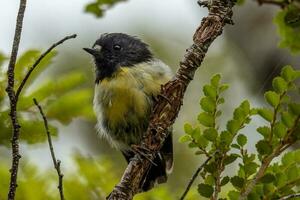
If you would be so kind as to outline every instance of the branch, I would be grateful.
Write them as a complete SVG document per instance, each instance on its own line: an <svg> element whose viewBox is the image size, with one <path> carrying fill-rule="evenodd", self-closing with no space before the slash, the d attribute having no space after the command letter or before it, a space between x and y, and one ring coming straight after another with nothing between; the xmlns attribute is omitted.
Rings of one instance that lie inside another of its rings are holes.
<svg viewBox="0 0 300 200"><path fill-rule="evenodd" d="M208 157L202 165L200 165L200 166L196 171L190 180L187 186L187 187L181 197L180 200L184 200L184 199L191 187L193 183L197 177L200 172L201 170L202 172L203 167L210 161L212 157L210 157L212 156Z"/></svg>
<svg viewBox="0 0 300 200"><path fill-rule="evenodd" d="M286 200L294 198L300 197L300 193L296 194L293 194L286 196L280 198L279 200Z"/></svg>
<svg viewBox="0 0 300 200"><path fill-rule="evenodd" d="M20 129L21 127L18 121L17 114L17 110L18 98L24 86L30 75L35 68L48 53L54 48L65 41L71 38L75 38L76 36L75 34L67 37L56 43L51 46L46 52L42 54L39 58L29 70L24 78L21 83L16 92L15 92L14 88L15 84L15 66L21 37L24 15L26 7L26 0L20 0L20 4L17 17L16 24L15 32L12 49L11 55L7 71L7 86L6 91L8 95L10 104L10 111L9 115L11 120L12 126L12 137L11 141L12 151L12 162L10 171L11 175L10 178L10 182L8 194L8 200L14 200L17 186L17 178L19 165L19 161L21 157L19 150L19 143Z"/></svg>
<svg viewBox="0 0 300 200"><path fill-rule="evenodd" d="M222 32L224 26L228 23L232 24L232 8L235 4L230 0L213 0L211 5L209 5L209 15L203 19L200 26L196 31L193 38L194 43L187 51L182 62L180 62L180 67L173 80L170 81L161 88L161 95L158 96L158 100L155 104L150 119L149 126L141 144L141 149L148 149L148 154L147 158L137 155L131 160L126 169L121 180L111 193L107 198L109 200L130 200L139 190L139 186L144 175L150 167L151 163L149 159L153 160L156 154L159 150L168 134L167 130L174 122L181 107L184 94L188 85L193 78L196 70L201 64L210 45Z"/></svg>
<svg viewBox="0 0 300 200"><path fill-rule="evenodd" d="M255 176L246 187L242 193L240 195L239 200L243 200L247 199L247 197L252 191L255 186L258 182L263 176L268 167L274 158L278 156L285 150L296 142L296 140L290 140L291 138L291 136L296 129L297 126L300 121L300 116L298 116L294 122L294 123L293 127L288 130L286 135L280 145L275 148L273 152L262 160L262 164L259 169Z"/></svg>
<svg viewBox="0 0 300 200"><path fill-rule="evenodd" d="M76 34L72 34L74 35L67 36L62 39L59 41L55 43L42 54L40 56L35 62L29 69L21 83L18 88L16 92L16 98L17 100L19 96L22 91L23 88L31 74L38 65L46 55L50 53L53 49L67 40L74 38L78 37L77 36Z"/></svg>
<svg viewBox="0 0 300 200"><path fill-rule="evenodd" d="M40 106L35 98L33 100L35 105L36 105L39 110L40 113L43 119L46 132L51 155L53 162L55 170L56 169L58 177L58 188L61 200L64 200L63 185L63 176L64 176L61 172L60 166L61 162L60 160L57 160L55 154L51 138L51 135L49 130L48 123L47 119L43 111L41 106Z"/></svg>
<svg viewBox="0 0 300 200"><path fill-rule="evenodd" d="M20 126L17 117L17 110L16 112L17 103L14 88L14 73L15 65L18 53L19 45L22 31L23 21L25 11L26 7L26 0L20 0L20 3L17 17L14 37L11 55L7 71L7 86L6 91L9 97L10 107L10 117L12 125L12 137L11 141L12 151L12 162L10 171L11 175L10 178L10 182L8 194L8 200L14 200L17 186L17 180L19 161L21 157L19 151L19 140Z"/></svg>
<svg viewBox="0 0 300 200"><path fill-rule="evenodd" d="M289 1L285 1L271 0L257 0L257 2L259 5L268 4L278 6L283 9L284 8L290 4L290 3Z"/></svg>

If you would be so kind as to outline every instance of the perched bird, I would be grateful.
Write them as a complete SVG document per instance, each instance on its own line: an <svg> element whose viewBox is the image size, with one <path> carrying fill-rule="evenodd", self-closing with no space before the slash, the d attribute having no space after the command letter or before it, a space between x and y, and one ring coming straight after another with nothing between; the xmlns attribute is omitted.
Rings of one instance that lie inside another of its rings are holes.
<svg viewBox="0 0 300 200"><path fill-rule="evenodd" d="M97 117L97 129L100 135L107 139L112 146L120 150L128 162L133 158L135 150L131 146L140 144L142 138L148 126L150 116L155 97L159 94L161 86L172 78L172 73L170 68L160 60L154 57L147 44L136 37L121 33L112 33L108 34L103 34L94 44L91 48L84 48L84 50L93 56L95 64L96 81L94 99L94 110ZM154 162L145 176L140 186L141 190L146 191L152 188L155 183L163 183L167 181L167 172L171 171L173 164L173 154L172 135L170 133L162 147L153 162Z"/></svg>

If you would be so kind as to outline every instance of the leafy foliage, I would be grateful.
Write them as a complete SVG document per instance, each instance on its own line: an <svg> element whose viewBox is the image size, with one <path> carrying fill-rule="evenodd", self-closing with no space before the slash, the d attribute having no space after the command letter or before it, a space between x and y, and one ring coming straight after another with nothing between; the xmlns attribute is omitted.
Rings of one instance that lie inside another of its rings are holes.
<svg viewBox="0 0 300 200"><path fill-rule="evenodd" d="M40 117L37 113L32 100L34 97L42 104L46 104L45 108L47 117L51 120L55 120L61 123L67 124L71 122L74 117L83 117L90 120L94 118L91 105L92 99L92 90L81 87L86 80L84 74L75 71L67 74L62 74L54 79L46 79L41 81L37 84L32 84L35 79L40 76L45 69L51 64L57 52L52 52L46 56L36 69L32 73L19 98L18 108L21 128L21 140L31 144L35 143L44 142L46 139L46 135L44 132L44 127ZM0 138L0 144L8 145L11 137L11 127L8 116L9 110L7 96L5 90L7 79L3 71L0 74L0 127L1 131ZM16 88L20 84L27 71L39 56L41 52L35 49L24 52L17 61L15 73L16 83ZM50 124L50 131L53 136L57 136L57 128ZM0 64L3 65L6 57L2 54L0 54Z"/></svg>
<svg viewBox="0 0 300 200"><path fill-rule="evenodd" d="M290 49L292 53L300 53L300 10L299 5L297 5L291 4L286 7L282 10L278 12L277 16L273 19L278 28L278 31L281 37L280 46L280 47L284 48L288 48ZM296 4L296 0L295 3Z"/></svg>
<svg viewBox="0 0 300 200"><path fill-rule="evenodd" d="M220 130L217 120L223 112L217 107L225 101L221 94L229 87L220 83L220 75L216 75L212 77L210 84L203 86L204 97L200 101L200 105L203 111L198 116L198 124L194 127L188 123L184 126L185 134L180 138L180 142L187 142L190 148L197 148L196 155L200 154L212 158L205 166L201 173L204 182L198 185L198 191L201 196L213 199L217 199L222 187L230 184L236 189L228 192L227 197L232 200L239 199L240 196L245 195L250 199L277 199L282 196L299 192L299 188L296 188L300 183L299 159L300 151L292 151L288 153L282 158L281 163L276 162L270 166L272 160L300 139L300 104L293 101L289 93L300 87L295 84L296 79L300 78L300 71L295 70L290 66L285 66L282 70L280 76L273 78L273 91L267 91L264 96L269 107L257 108L251 108L247 100L242 102L233 112L233 117L227 123L225 130ZM254 153L249 153L246 148L248 140L247 135L240 133L243 128L251 122L251 118L255 115L258 115L270 125L257 127L257 133L263 137L255 145L257 151ZM226 167L234 162L238 162L238 167L237 174L231 177L223 174ZM251 193L244 193L249 190Z"/></svg>
<svg viewBox="0 0 300 200"><path fill-rule="evenodd" d="M90 200L103 199L107 196L118 180L115 168L109 160L105 159L98 159L86 158L80 155L76 155L74 158L74 162L76 169L75 171L69 171L62 169L65 173L64 180L64 193L66 199L88 199ZM28 163L21 165L20 174L18 181L18 192L15 200L38 200L43 199L52 200L59 199L59 194L56 186L57 184L57 177L53 168L46 171L40 172L37 167ZM168 188L163 186L149 192L137 196L135 199L140 200L171 200L175 199L174 193ZM6 199L9 177L8 166L2 163L0 165L0 175L1 179L0 186L0 199Z"/></svg>
<svg viewBox="0 0 300 200"><path fill-rule="evenodd" d="M116 4L120 2L124 2L127 0L97 0L95 1L90 3L85 6L85 12L90 13L99 18L103 16L105 11L110 8Z"/></svg>

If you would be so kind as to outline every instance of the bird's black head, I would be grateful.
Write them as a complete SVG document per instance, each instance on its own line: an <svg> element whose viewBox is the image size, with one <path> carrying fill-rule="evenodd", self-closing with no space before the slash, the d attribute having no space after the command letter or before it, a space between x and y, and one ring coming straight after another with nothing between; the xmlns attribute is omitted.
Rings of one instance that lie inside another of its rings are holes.
<svg viewBox="0 0 300 200"><path fill-rule="evenodd" d="M148 61L152 59L152 52L148 49L148 45L143 42L137 38L126 34L120 33L111 33L109 34L103 34L95 43L92 48L85 48L83 49L93 56L95 61L96 67L96 83L97 83L106 77L110 77L119 67L130 67L136 64Z"/></svg>

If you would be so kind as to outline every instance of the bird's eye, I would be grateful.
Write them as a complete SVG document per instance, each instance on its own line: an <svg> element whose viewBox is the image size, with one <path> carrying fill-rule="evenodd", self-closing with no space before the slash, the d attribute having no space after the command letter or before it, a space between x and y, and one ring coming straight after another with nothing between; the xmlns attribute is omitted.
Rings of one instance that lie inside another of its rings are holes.
<svg viewBox="0 0 300 200"><path fill-rule="evenodd" d="M113 48L115 50L121 50L121 46L119 45L114 45Z"/></svg>
<svg viewBox="0 0 300 200"><path fill-rule="evenodd" d="M99 50L100 51L102 47L103 46L101 46L97 44L93 47L95 50Z"/></svg>

